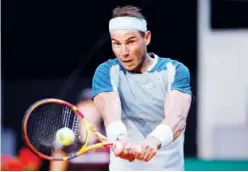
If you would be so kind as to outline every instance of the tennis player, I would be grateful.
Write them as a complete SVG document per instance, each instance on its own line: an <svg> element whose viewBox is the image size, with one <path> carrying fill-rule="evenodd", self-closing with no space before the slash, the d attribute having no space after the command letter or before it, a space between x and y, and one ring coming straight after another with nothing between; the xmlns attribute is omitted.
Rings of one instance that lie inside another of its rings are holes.
<svg viewBox="0 0 248 172"><path fill-rule="evenodd" d="M147 52L147 47L151 40L151 33L147 28L147 21L141 13L139 8L132 6L116 7L113 12L113 16L109 23L109 28L112 45L112 49L116 57L105 62L99 65L96 70L93 79L93 99L104 121L108 138L116 142L116 146L112 149L110 159L110 170L184 170L184 134L187 116L190 108L192 97L191 98L190 75L188 68L180 62L167 58L163 58L156 54Z"/></svg>

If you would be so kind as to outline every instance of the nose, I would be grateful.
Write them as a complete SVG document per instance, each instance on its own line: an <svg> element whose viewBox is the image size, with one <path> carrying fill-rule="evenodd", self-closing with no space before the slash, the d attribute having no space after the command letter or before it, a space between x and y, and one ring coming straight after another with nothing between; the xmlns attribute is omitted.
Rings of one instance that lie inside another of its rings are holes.
<svg viewBox="0 0 248 172"><path fill-rule="evenodd" d="M124 45L125 46L122 46L121 56L124 57L128 56L129 54L128 48Z"/></svg>

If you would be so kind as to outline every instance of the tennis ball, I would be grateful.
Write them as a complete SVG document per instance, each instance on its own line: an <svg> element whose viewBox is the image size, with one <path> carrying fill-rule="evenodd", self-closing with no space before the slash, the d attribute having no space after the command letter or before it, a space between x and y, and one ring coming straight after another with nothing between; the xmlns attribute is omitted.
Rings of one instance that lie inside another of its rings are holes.
<svg viewBox="0 0 248 172"><path fill-rule="evenodd" d="M71 145L74 142L75 136L74 132L70 129L66 127L64 127L62 128L58 130L57 129L56 136L56 140L60 145L67 146Z"/></svg>

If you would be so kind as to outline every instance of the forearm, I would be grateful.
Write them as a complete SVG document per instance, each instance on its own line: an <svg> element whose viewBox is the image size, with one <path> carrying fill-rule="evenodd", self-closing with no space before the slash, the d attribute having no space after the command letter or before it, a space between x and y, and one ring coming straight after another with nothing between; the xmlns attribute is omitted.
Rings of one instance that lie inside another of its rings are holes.
<svg viewBox="0 0 248 172"><path fill-rule="evenodd" d="M115 140L118 136L122 134L127 135L127 130L125 126L122 122L121 119L121 104L118 93L114 92L105 92L97 95L94 99L95 104L97 108L103 119L105 126L108 138L111 140Z"/></svg>
<svg viewBox="0 0 248 172"><path fill-rule="evenodd" d="M121 119L121 104L118 95L118 93L114 92L103 92L105 93L101 93L94 98L94 102L98 110L104 121L106 127L111 123L113 122Z"/></svg>
<svg viewBox="0 0 248 172"><path fill-rule="evenodd" d="M83 100L78 103L77 106L82 113L83 113L85 117L88 121L97 131L101 131L101 117L93 101L91 100ZM81 139L84 140L85 140L86 135L84 133L86 132L86 128L85 127L81 127L80 130L82 134L81 135ZM89 144L93 144L96 140L97 142L97 136L96 138L93 134L90 139ZM82 119L81 124L81 126L84 126L84 122Z"/></svg>
<svg viewBox="0 0 248 172"><path fill-rule="evenodd" d="M169 92L165 99L164 104L165 104L164 113L165 117L161 124L156 127L150 135L159 138L159 140L165 144L168 144L176 139L186 127L186 121L190 107L191 103L191 95L174 90Z"/></svg>
<svg viewBox="0 0 248 172"><path fill-rule="evenodd" d="M177 91L171 91L165 99L165 103L166 107L164 111L165 117L165 118L162 122L162 124L165 124L170 127L173 133L174 140L176 139L185 128L186 126L186 122L187 118L191 103L191 95L187 94Z"/></svg>

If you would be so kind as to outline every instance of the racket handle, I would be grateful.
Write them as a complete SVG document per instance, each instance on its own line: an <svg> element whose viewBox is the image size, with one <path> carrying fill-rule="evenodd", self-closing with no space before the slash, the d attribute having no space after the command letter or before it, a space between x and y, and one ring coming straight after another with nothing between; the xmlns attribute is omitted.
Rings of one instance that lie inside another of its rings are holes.
<svg viewBox="0 0 248 172"><path fill-rule="evenodd" d="M107 148L113 148L115 145L115 143L107 143L109 144L105 144L104 147Z"/></svg>
<svg viewBox="0 0 248 172"><path fill-rule="evenodd" d="M51 160L56 161L64 161L64 159L62 158L56 158L56 157Z"/></svg>

